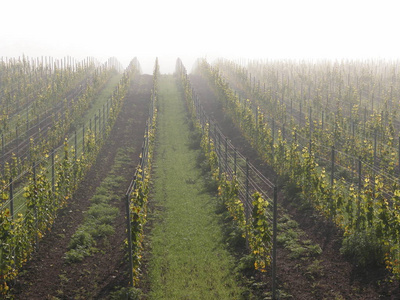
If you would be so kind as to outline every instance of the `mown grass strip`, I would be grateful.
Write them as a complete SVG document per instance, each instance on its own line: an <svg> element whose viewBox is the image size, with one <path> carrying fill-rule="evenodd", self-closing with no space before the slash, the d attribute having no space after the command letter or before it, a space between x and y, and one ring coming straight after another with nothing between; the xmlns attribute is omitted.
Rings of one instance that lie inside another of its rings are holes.
<svg viewBox="0 0 400 300"><path fill-rule="evenodd" d="M149 265L150 299L239 299L242 290L236 281L234 270L234 259L229 253L223 241L223 235L215 210L216 198L208 193L201 171L195 163L200 150L195 150L190 148L189 132L183 100L180 97L175 80L172 76L161 76L159 86L159 120L155 164L154 200L157 206L162 207L157 216L151 237L152 258Z"/></svg>

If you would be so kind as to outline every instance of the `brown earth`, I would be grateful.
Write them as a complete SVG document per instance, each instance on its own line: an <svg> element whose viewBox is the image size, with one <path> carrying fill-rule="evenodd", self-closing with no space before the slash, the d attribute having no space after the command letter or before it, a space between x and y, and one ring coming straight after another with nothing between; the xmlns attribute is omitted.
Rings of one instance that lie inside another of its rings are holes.
<svg viewBox="0 0 400 300"><path fill-rule="evenodd" d="M279 244L277 249L277 274L278 288L291 296L290 299L400 299L399 282L391 282L389 273L383 267L374 267L367 270L358 268L356 264L349 261L340 253L342 238L342 233L330 222L311 209L300 210L280 192L278 198L279 206L283 207L295 221L299 222L299 226L305 233L304 239L310 239L314 243L319 245L323 251L317 258L319 268L317 272L310 272L311 260L289 258L289 251ZM209 117L218 123L224 135L228 137L237 150L249 158L250 162L255 166L272 182L276 182L277 176L273 169L260 160L256 152L241 134L239 130L225 114L214 93L205 79L197 75L191 75L190 79L193 87ZM271 281L269 277L264 277L262 280ZM266 286L270 287L270 283Z"/></svg>
<svg viewBox="0 0 400 300"><path fill-rule="evenodd" d="M108 299L111 291L118 286L123 287L128 285L127 264L123 243L126 236L125 206L122 200L132 178L139 159L148 112L148 104L150 99L152 84L152 75L142 75L135 79L124 102L122 109L111 132L96 161L76 192L72 200L65 208L61 210L51 231L40 241L38 250L34 253L32 258L24 267L12 287L12 291L16 299ZM84 217L84 213L90 205L90 199L94 194L96 189L105 178L112 168L117 151L121 148L129 147L134 149L131 155L131 163L122 167L118 172L118 176L122 176L126 179L115 191L115 197L112 204L120 209L120 217L115 220L115 234L108 238L108 243L98 242L97 246L98 250L94 255L87 257L80 263L66 264L64 257L71 237L82 222Z"/></svg>

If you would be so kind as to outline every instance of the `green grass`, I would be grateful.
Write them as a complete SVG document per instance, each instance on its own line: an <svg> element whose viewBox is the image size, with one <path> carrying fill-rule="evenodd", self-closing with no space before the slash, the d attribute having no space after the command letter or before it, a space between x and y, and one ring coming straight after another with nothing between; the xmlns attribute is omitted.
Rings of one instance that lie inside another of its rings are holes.
<svg viewBox="0 0 400 300"><path fill-rule="evenodd" d="M156 220L150 237L151 249L151 260L149 266L149 274L150 288L149 299L240 299L243 291L236 279L236 275L233 270L235 261L228 251L223 241L223 235L216 212L216 199L206 191L207 187L202 175L202 171L196 166L196 159L200 150L195 150L190 147L190 133L183 101L180 97L175 83L175 79L171 76L161 76L159 86L159 115L153 191L154 202L159 208L152 217Z"/></svg>

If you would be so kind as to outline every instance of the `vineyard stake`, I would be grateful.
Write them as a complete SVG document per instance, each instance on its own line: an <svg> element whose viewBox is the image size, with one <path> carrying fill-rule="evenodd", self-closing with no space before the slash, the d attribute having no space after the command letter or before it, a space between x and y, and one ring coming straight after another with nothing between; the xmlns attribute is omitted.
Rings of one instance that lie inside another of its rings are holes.
<svg viewBox="0 0 400 300"><path fill-rule="evenodd" d="M101 136L101 110L99 107L98 120L98 124L99 122L98 126L99 124L99 136Z"/></svg>
<svg viewBox="0 0 400 300"><path fill-rule="evenodd" d="M2 165L3 177L5 173L5 165L4 150L4 134L2 134ZM400 160L400 150L399 152L399 162ZM399 136L399 140L400 142L400 138Z"/></svg>
<svg viewBox="0 0 400 300"><path fill-rule="evenodd" d="M35 245L36 251L38 248L38 232L39 234L38 225L39 227L38 221L37 204L35 201L34 208L34 215L36 228ZM34 187L36 190L36 166L34 162L33 164L33 177Z"/></svg>
<svg viewBox="0 0 400 300"><path fill-rule="evenodd" d="M357 220L359 219L360 215L361 203L360 205L361 198L362 180L362 165L361 156L359 156L358 163L358 196L357 213ZM358 225L358 222L357 223Z"/></svg>
<svg viewBox="0 0 400 300"><path fill-rule="evenodd" d="M236 177L237 173L237 150L235 146L234 151L234 174Z"/></svg>
<svg viewBox="0 0 400 300"><path fill-rule="evenodd" d="M102 111L103 109L103 114L102 118L103 116L102 130L102 134L104 137L105 129L105 104L103 104Z"/></svg>
<svg viewBox="0 0 400 300"><path fill-rule="evenodd" d="M335 148L336 147L332 146L331 159L331 187L333 187L334 179L334 175L335 159Z"/></svg>
<svg viewBox="0 0 400 300"><path fill-rule="evenodd" d="M309 110L309 134L311 140L312 132L312 108L310 105Z"/></svg>
<svg viewBox="0 0 400 300"><path fill-rule="evenodd" d="M52 191L54 194L55 190L55 166L54 153L55 151L54 148L51 154L51 164L52 180Z"/></svg>
<svg viewBox="0 0 400 300"><path fill-rule="evenodd" d="M97 125L97 116L95 113L94 120L94 138L96 142L96 138L97 136L96 137Z"/></svg>
<svg viewBox="0 0 400 300"><path fill-rule="evenodd" d="M10 202L10 210L11 220L14 221L14 204L13 187L13 180L11 176L10 179L10 188L9 192ZM18 257L15 254L15 247L13 251L12 252L13 257L14 255L14 260L13 264L12 264L15 269L16 266L18 261ZM12 231L14 228L14 224L12 221L11 226Z"/></svg>
<svg viewBox="0 0 400 300"><path fill-rule="evenodd" d="M272 299L277 299L276 294L276 264L277 256L276 258L277 238L277 188L278 187L274 186L273 205L273 235L272 256L272 273Z"/></svg>
<svg viewBox="0 0 400 300"><path fill-rule="evenodd" d="M248 205L249 201L249 160L250 159L246 158L246 205ZM247 212L247 216L248 214L250 212Z"/></svg>
<svg viewBox="0 0 400 300"><path fill-rule="evenodd" d="M16 152L17 152L16 156L17 170L19 170L19 141L18 128L18 124L16 127L16 143L17 148ZM19 174L19 171L18 172Z"/></svg>
<svg viewBox="0 0 400 300"><path fill-rule="evenodd" d="M218 132L217 136L218 140L218 156L221 157L221 136Z"/></svg>
<svg viewBox="0 0 400 300"><path fill-rule="evenodd" d="M302 108L302 102L300 98L300 102L299 106L300 104L299 111L299 126L301 126L301 122Z"/></svg>
<svg viewBox="0 0 400 300"><path fill-rule="evenodd" d="M399 140L398 151L398 159L399 173L400 171L400 137L399 135L398 142Z"/></svg>
<svg viewBox="0 0 400 300"><path fill-rule="evenodd" d="M256 107L255 113L256 125L256 148L258 148L259 136L259 127L258 112L259 114L258 109L260 108Z"/></svg>
<svg viewBox="0 0 400 300"><path fill-rule="evenodd" d="M225 137L225 171L227 174L228 170L228 150L227 141L227 137Z"/></svg>
<svg viewBox="0 0 400 300"><path fill-rule="evenodd" d="M83 124L82 133L82 153L86 152L85 151L85 124Z"/></svg>
<svg viewBox="0 0 400 300"><path fill-rule="evenodd" d="M376 172L377 156L377 131L375 128L374 137L374 146L373 163L373 181L374 193L375 191L375 178Z"/></svg>
<svg viewBox="0 0 400 300"><path fill-rule="evenodd" d="M374 170L376 166L377 150L377 129L375 129L374 136L374 147L373 160Z"/></svg>
<svg viewBox="0 0 400 300"><path fill-rule="evenodd" d="M275 133L275 120L273 117L272 122L272 138L271 147L272 159L274 159L274 149Z"/></svg>
<svg viewBox="0 0 400 300"><path fill-rule="evenodd" d="M129 191L125 197L126 211L127 228L128 246L129 267L129 272L130 282L131 286L134 286L133 277L133 267L132 248L132 242L130 218L130 210ZM137 178L134 178L134 183L136 179ZM133 186L133 191L135 187L136 186Z"/></svg>
<svg viewBox="0 0 400 300"><path fill-rule="evenodd" d="M75 162L76 164L77 158L77 133L75 129L74 134L74 150Z"/></svg>
<svg viewBox="0 0 400 300"><path fill-rule="evenodd" d="M110 100L109 99L106 103L107 107L107 121L109 119L110 105L109 104Z"/></svg>
<svg viewBox="0 0 400 300"><path fill-rule="evenodd" d="M9 189L10 205L10 211L11 219L14 220L14 205L13 188L13 181L12 177L10 177L9 184Z"/></svg>

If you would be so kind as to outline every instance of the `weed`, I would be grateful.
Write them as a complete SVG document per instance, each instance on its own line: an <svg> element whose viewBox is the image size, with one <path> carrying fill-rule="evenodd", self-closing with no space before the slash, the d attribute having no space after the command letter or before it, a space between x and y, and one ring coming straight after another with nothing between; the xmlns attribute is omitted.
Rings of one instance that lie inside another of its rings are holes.
<svg viewBox="0 0 400 300"><path fill-rule="evenodd" d="M291 251L289 257L294 259L310 257L314 257L322 253L321 247L317 244L313 244L311 240L307 240L301 241L300 238L305 234L298 228L299 224L295 221L291 219L288 215L284 215L279 219L278 226L277 224L279 233L277 237L277 242L282 245L287 249Z"/></svg>
<svg viewBox="0 0 400 300"><path fill-rule="evenodd" d="M377 265L382 264L382 257L384 257L385 250L383 246L378 242L381 240L376 237L376 233L372 230L366 230L364 232L359 231L347 236L343 239L342 246L340 250L342 254L346 255L348 257L359 264L359 266L364 267Z"/></svg>
<svg viewBox="0 0 400 300"><path fill-rule="evenodd" d="M118 214L118 208L110 206L111 205L105 204L95 204L97 205L92 205L87 212L87 217L89 218L93 218L97 224L108 224L112 223L112 222Z"/></svg>
<svg viewBox="0 0 400 300"><path fill-rule="evenodd" d="M90 233L91 233L93 237L98 238L110 236L113 234L114 234L115 230L113 226L109 224L106 224L102 223L104 224L99 224L94 228L92 228Z"/></svg>
<svg viewBox="0 0 400 300"><path fill-rule="evenodd" d="M62 285L69 282L69 278L64 274L59 274L59 278L61 282Z"/></svg>
<svg viewBox="0 0 400 300"><path fill-rule="evenodd" d="M102 195L106 196L110 193L109 192L105 186L104 185L100 185L100 186L96 188L96 193L94 194L98 195Z"/></svg>
<svg viewBox="0 0 400 300"><path fill-rule="evenodd" d="M109 199L109 196L101 194L97 194L95 195L91 198L91 202L97 204L103 203L107 203Z"/></svg>
<svg viewBox="0 0 400 300"><path fill-rule="evenodd" d="M76 249L71 249L68 251L66 253L64 257L65 260L69 263L74 263L81 262L84 258L86 256L90 255L89 249L78 248Z"/></svg>
<svg viewBox="0 0 400 300"><path fill-rule="evenodd" d="M307 249L309 253L309 256L317 256L321 254L322 252L322 251L321 247L317 244L312 244L314 245L306 245Z"/></svg>
<svg viewBox="0 0 400 300"><path fill-rule="evenodd" d="M315 259L307 268L306 271L306 275L309 275L313 280L315 277L319 277L324 276L324 268L321 264L322 260Z"/></svg>
<svg viewBox="0 0 400 300"><path fill-rule="evenodd" d="M242 273L251 273L254 271L254 267L255 259L253 255L245 255L240 259L238 264L236 267L236 271Z"/></svg>
<svg viewBox="0 0 400 300"><path fill-rule="evenodd" d="M290 250L291 252L289 255L290 258L296 259L298 258L307 256L307 248L304 247L299 244L295 243L293 243L286 247L286 248Z"/></svg>
<svg viewBox="0 0 400 300"><path fill-rule="evenodd" d="M121 184L121 183L125 181L124 177L120 176L112 175L108 175L104 180L102 183L102 187L103 186L109 190L114 190L119 188Z"/></svg>
<svg viewBox="0 0 400 300"><path fill-rule="evenodd" d="M201 139L202 135L200 131L193 129L194 130L190 132L189 143L189 149L194 150L196 150L200 148L201 143Z"/></svg>
<svg viewBox="0 0 400 300"><path fill-rule="evenodd" d="M87 249L91 247L95 242L92 235L87 232L88 231L82 230L78 230L71 238L68 248L71 249L80 247L81 248L85 248Z"/></svg>
<svg viewBox="0 0 400 300"><path fill-rule="evenodd" d="M140 299L142 295L141 290L133 287L129 288L121 287L123 288L119 288L115 291L110 294L110 299L113 300L133 300Z"/></svg>

